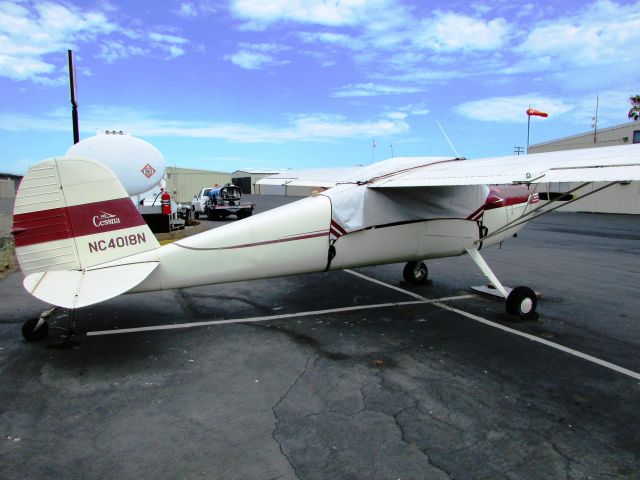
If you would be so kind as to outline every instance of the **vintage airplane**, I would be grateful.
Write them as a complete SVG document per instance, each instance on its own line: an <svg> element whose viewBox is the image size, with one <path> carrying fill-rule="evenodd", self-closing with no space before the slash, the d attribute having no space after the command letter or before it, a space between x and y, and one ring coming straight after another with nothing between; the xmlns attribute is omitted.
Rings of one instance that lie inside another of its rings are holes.
<svg viewBox="0 0 640 480"><path fill-rule="evenodd" d="M13 232L19 264L25 276L24 285L29 293L50 304L72 309L91 305L124 293L145 292L407 261L403 278L413 284L425 281L428 273L423 260L468 254L505 299L508 313L529 319L535 312L537 300L531 288L521 286L508 291L495 276L480 254L481 248L494 245L515 234L530 219L620 182L640 179L640 144L474 160L440 157L395 158L361 168L342 179L296 178L291 183L329 188L319 194L161 247L138 213L122 184L110 168L91 158L68 156L48 159L33 166L24 177L16 197ZM49 331L45 319L32 319L23 326L23 334L30 340L42 339ZM569 182L580 182L573 188L555 189ZM607 182L597 189L585 188L595 182Z"/></svg>

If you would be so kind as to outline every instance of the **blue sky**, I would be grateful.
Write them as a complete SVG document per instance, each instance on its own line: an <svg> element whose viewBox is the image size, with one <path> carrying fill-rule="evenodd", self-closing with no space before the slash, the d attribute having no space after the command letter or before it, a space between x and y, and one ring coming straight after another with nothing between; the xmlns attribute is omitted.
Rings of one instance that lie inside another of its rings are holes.
<svg viewBox="0 0 640 480"><path fill-rule="evenodd" d="M546 119L532 118L531 144L590 130L597 96L600 100L599 129L626 122L630 95L640 93L640 3L607 1L520 2L512 0L431 2L414 0L353 0L103 1L0 1L0 172L24 173L30 164L65 152L72 142L66 51L73 48L77 74L81 139L94 135L100 129L123 129L156 145L171 165L229 171L244 168L301 168L360 165L394 156L451 155L452 151L436 122L440 122L460 154L470 158L511 154L515 146L526 146L526 109L530 105L551 115Z"/></svg>

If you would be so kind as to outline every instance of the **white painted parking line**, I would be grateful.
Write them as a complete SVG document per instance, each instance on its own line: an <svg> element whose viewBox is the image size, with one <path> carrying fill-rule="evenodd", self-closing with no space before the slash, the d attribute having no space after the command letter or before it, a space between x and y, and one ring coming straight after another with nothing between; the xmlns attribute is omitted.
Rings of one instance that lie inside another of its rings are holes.
<svg viewBox="0 0 640 480"><path fill-rule="evenodd" d="M437 302L434 305L446 310L453 312L489 326L520 336L572 355L623 374L640 381L640 373L635 372L598 358L547 340L536 336L519 331L491 321L465 311Z"/></svg>
<svg viewBox="0 0 640 480"><path fill-rule="evenodd" d="M95 331L86 332L87 336L109 335L140 332L180 329L216 325L239 323L265 322L269 321L293 318L316 315L324 315L328 314L393 307L401 306L450 301L469 298L474 295L463 295L461 296L445 297L437 299L426 299L402 302L392 302L377 304L362 305L329 309L267 316L233 319L204 321L198 322L152 326L132 328Z"/></svg>
<svg viewBox="0 0 640 480"><path fill-rule="evenodd" d="M366 280L403 293L424 301L429 301L426 297L420 295L392 285L378 280L368 276L352 270L346 269L343 271ZM470 298L473 295L469 295Z"/></svg>
<svg viewBox="0 0 640 480"><path fill-rule="evenodd" d="M431 301L414 293L367 276L360 273L349 270L344 271L369 281L407 294L411 296L423 298L428 302L438 307L455 313L478 322L547 346L604 367L638 380L640 380L640 373L635 372L607 361L601 359L544 339L533 335L522 332L473 314L442 303L445 299ZM468 294L467 298L475 296ZM419 302L410 302L413 303L421 303Z"/></svg>

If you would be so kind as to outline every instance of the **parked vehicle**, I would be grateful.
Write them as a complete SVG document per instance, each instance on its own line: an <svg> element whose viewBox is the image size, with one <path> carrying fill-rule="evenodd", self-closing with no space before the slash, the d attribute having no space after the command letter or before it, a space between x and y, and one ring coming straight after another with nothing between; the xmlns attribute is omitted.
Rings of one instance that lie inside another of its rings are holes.
<svg viewBox="0 0 640 480"><path fill-rule="evenodd" d="M204 188L195 196L192 202L192 208L194 217L198 219L201 214L206 215L208 219L217 220L223 219L235 214L238 219L242 219L251 216L255 205L251 203L241 203L242 191L238 186L229 184L221 187Z"/></svg>

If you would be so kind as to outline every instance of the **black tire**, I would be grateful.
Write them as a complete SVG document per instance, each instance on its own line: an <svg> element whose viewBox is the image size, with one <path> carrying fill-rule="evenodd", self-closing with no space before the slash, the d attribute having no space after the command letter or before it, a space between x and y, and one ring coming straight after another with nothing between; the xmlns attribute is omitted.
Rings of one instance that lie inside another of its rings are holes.
<svg viewBox="0 0 640 480"><path fill-rule="evenodd" d="M537 298L534 291L530 288L525 286L521 286L514 288L508 296L506 302L506 310L509 314L518 316L523 320L528 320L534 317L535 315L537 304Z"/></svg>
<svg viewBox="0 0 640 480"><path fill-rule="evenodd" d="M406 264L403 271L403 277L406 282L411 285L418 285L425 284L427 280L428 276L428 269L424 262L413 261Z"/></svg>
<svg viewBox="0 0 640 480"><path fill-rule="evenodd" d="M46 322L41 325L35 330L37 323L38 325L39 318L27 320L23 325L22 330L22 334L25 339L29 341L38 341L44 339L47 335L49 330L49 326Z"/></svg>
<svg viewBox="0 0 640 480"><path fill-rule="evenodd" d="M240 220L241 220L248 217L252 215L252 210L246 209L242 210L239 210L236 214L237 218Z"/></svg>

